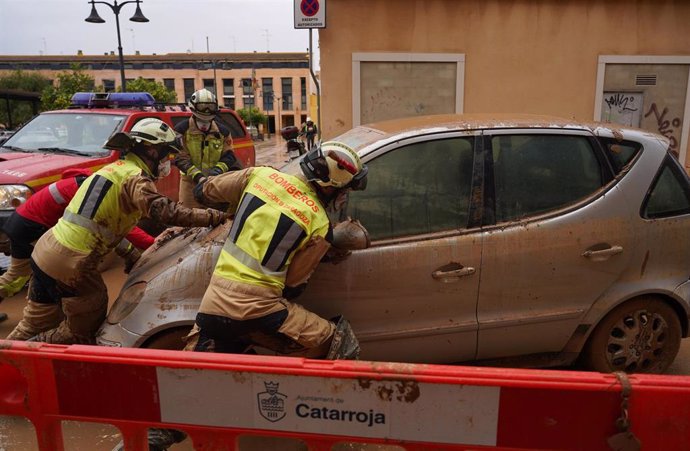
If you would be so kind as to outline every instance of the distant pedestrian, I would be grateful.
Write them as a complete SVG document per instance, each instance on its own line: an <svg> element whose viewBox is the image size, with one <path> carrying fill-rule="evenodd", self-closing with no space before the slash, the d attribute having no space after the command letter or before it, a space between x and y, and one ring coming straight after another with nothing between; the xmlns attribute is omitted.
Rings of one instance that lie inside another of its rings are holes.
<svg viewBox="0 0 690 451"><path fill-rule="evenodd" d="M307 117L306 122L303 126L300 134L306 137L307 141L307 151L311 151L314 145L315 138L318 132L318 129L316 125L310 117Z"/></svg>

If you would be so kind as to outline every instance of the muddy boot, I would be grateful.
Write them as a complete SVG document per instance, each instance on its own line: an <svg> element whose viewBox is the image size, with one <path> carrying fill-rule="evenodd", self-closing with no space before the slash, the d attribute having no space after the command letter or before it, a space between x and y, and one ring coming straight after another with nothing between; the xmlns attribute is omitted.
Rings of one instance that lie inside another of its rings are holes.
<svg viewBox="0 0 690 451"><path fill-rule="evenodd" d="M107 294L104 292L97 292L88 296L72 297L66 297L62 299L62 309L65 315L65 319L55 328L45 331L37 335L34 341L38 341L55 344L95 344L95 334L104 321L106 316L107 302Z"/></svg>
<svg viewBox="0 0 690 451"><path fill-rule="evenodd" d="M0 295L4 298L10 297L16 294L25 286L29 279L32 272L29 258L21 259L12 257L9 268L0 278Z"/></svg>
<svg viewBox="0 0 690 451"><path fill-rule="evenodd" d="M20 340L24 341L29 339L44 331L49 330L57 326L63 320L63 314L59 304L46 304L29 301L23 311L23 317L12 332L5 338L9 340Z"/></svg>
<svg viewBox="0 0 690 451"><path fill-rule="evenodd" d="M167 451L169 447L177 443L179 443L185 440L187 436L184 432L171 429L162 429L152 428L148 430L148 437L149 451ZM124 451L124 444L121 440L112 451Z"/></svg>

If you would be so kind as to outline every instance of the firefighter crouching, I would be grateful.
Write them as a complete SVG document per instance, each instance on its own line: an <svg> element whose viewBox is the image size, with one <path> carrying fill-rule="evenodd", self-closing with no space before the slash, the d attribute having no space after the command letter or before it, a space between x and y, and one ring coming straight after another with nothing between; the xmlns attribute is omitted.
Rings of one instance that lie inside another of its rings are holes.
<svg viewBox="0 0 690 451"><path fill-rule="evenodd" d="M296 355L314 358L356 358L359 351L358 345L345 351L343 340L333 340L336 330L350 330L346 320L331 322L288 300L297 296L305 287L308 279L331 246L333 239L333 230L326 212L327 205L341 203L349 190L363 190L366 186L367 170L354 150L339 142L327 142L305 155L300 164L303 174L297 176L289 175L268 167L250 168L210 178L195 187L195 194L201 203L229 203L229 211L235 211L234 222L217 263L208 288L201 302L195 326L188 339L187 350L242 353L255 344L284 355Z"/></svg>
<svg viewBox="0 0 690 451"><path fill-rule="evenodd" d="M216 175L242 168L232 149L232 140L229 129L216 119L218 108L216 97L209 91L204 88L192 94L188 103L192 115L188 120L180 122L174 129L182 138L183 147L175 159L175 164L181 172L179 192L179 199L181 204L186 207L203 207L195 199L193 195L193 187L204 177Z"/></svg>
<svg viewBox="0 0 690 451"><path fill-rule="evenodd" d="M116 247L143 215L167 224L182 226L216 226L228 217L218 210L184 208L157 192L154 182L155 178L164 176L170 169L169 153L177 152L175 131L159 119L147 118L137 123L129 133L116 133L104 147L124 150L126 154L123 159L105 166L87 179L81 186L56 225L40 238L30 259L34 275L30 283L24 317L7 339L29 339L62 344L93 343L95 333L105 318L108 300L107 289L97 267L103 257Z"/></svg>

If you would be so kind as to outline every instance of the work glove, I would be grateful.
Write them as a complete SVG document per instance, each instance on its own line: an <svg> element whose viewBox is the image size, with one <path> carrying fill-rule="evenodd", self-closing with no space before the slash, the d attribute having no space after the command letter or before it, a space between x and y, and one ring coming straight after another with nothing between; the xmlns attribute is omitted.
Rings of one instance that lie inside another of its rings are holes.
<svg viewBox="0 0 690 451"><path fill-rule="evenodd" d="M124 257L125 261L125 265L124 270L125 274L129 274L132 269L137 262L140 258L142 254L136 247L132 247L129 253Z"/></svg>
<svg viewBox="0 0 690 451"><path fill-rule="evenodd" d="M207 211L211 217L209 226L215 227L221 224L230 218L230 215L225 212L213 209L207 209Z"/></svg>
<svg viewBox="0 0 690 451"><path fill-rule="evenodd" d="M189 158L189 156L178 153L175 157L173 161L176 167L184 174L188 173L187 172L193 165Z"/></svg>

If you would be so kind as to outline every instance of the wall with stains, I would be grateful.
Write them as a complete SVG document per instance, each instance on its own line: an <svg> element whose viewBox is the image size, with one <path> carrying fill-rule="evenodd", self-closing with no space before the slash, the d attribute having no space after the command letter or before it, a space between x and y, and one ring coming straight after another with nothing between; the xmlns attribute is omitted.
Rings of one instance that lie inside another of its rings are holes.
<svg viewBox="0 0 690 451"><path fill-rule="evenodd" d="M328 0L327 28L320 31L322 98L322 129L327 139L352 127L352 53L360 52L461 53L465 55L464 112L514 112L548 114L584 120L593 119L598 57L602 55L688 55L690 51L690 2L658 0L623 1L566 0L560 1L518 0ZM664 109L658 105L660 115Z"/></svg>

